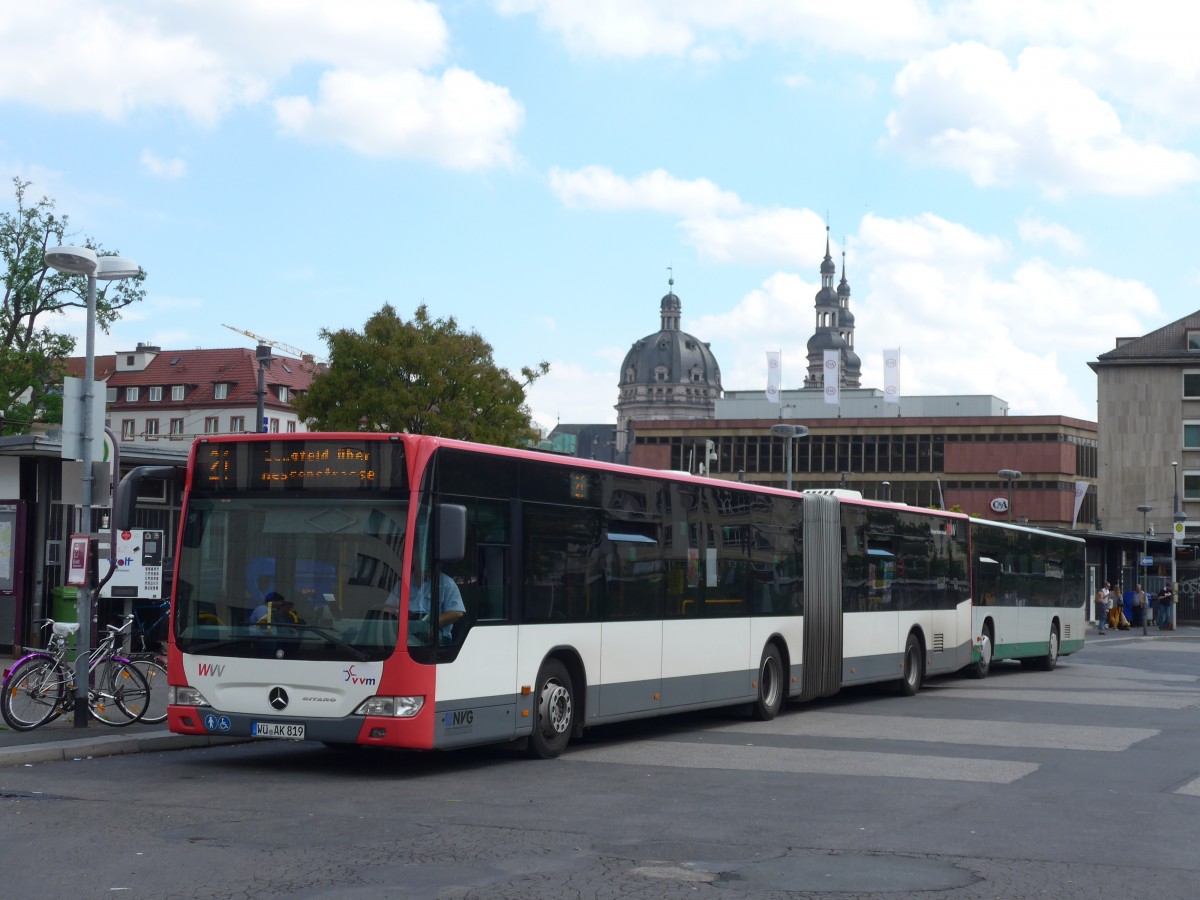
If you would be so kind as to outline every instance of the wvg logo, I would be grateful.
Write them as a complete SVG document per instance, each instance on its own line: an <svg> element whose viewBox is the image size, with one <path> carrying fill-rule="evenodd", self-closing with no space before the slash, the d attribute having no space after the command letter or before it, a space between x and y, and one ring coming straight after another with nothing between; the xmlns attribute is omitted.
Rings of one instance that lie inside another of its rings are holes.
<svg viewBox="0 0 1200 900"><path fill-rule="evenodd" d="M443 725L446 730L456 729L462 729L471 727L473 723L473 710L468 709L466 710L458 710L445 713L443 719Z"/></svg>
<svg viewBox="0 0 1200 900"><path fill-rule="evenodd" d="M345 681L354 685L373 686L377 684L377 678L373 676L368 676L358 675L355 671L355 666L351 665L348 669L344 670Z"/></svg>

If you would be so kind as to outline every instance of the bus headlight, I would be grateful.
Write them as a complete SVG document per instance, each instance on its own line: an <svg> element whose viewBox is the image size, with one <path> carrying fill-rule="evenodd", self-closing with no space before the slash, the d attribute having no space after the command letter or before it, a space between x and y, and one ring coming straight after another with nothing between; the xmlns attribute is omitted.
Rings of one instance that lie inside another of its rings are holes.
<svg viewBox="0 0 1200 900"><path fill-rule="evenodd" d="M209 705L207 700L196 688L188 686L173 686L168 686L168 705L199 706Z"/></svg>
<svg viewBox="0 0 1200 900"><path fill-rule="evenodd" d="M398 697L376 696L363 701L355 711L355 715L407 718L415 717L422 709L424 702L424 696L402 696Z"/></svg>

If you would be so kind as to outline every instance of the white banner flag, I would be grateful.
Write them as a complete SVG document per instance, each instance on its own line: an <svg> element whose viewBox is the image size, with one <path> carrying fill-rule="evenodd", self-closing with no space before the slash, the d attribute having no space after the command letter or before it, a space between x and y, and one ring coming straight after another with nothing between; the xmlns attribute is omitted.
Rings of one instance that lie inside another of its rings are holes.
<svg viewBox="0 0 1200 900"><path fill-rule="evenodd" d="M836 350L825 350L824 354L823 371L824 395L825 403L836 405L840 404L840 352Z"/></svg>
<svg viewBox="0 0 1200 900"><path fill-rule="evenodd" d="M885 403L900 403L900 352L899 348L884 350L884 383Z"/></svg>
<svg viewBox="0 0 1200 900"><path fill-rule="evenodd" d="M778 403L781 380L781 351L767 351L767 358L768 378L766 392L767 399L773 403Z"/></svg>
<svg viewBox="0 0 1200 900"><path fill-rule="evenodd" d="M1072 526L1072 530L1076 529L1079 513L1089 485L1088 481L1077 481L1075 485L1074 508Z"/></svg>

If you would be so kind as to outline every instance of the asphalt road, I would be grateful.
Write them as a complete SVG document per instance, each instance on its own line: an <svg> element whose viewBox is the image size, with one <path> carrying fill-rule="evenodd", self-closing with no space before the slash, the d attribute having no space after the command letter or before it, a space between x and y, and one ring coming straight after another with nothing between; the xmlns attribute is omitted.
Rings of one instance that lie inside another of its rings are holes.
<svg viewBox="0 0 1200 900"><path fill-rule="evenodd" d="M1200 809L1200 641L1187 637L1123 635L1091 639L1086 649L1047 674L1001 664L987 680L934 679L913 699L870 688L789 709L772 723L758 723L729 712L691 715L597 730L556 761L535 761L496 747L444 754L329 751L317 745L264 742L0 768L4 871L0 883L8 897L246 898L286 896L324 898L690 898L694 900L782 898L1192 898L1200 871L1194 830Z"/></svg>

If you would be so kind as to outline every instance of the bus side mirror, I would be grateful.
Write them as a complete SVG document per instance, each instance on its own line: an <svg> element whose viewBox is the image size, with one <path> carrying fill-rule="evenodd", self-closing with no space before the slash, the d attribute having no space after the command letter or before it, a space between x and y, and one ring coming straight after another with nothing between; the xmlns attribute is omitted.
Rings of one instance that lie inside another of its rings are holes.
<svg viewBox="0 0 1200 900"><path fill-rule="evenodd" d="M185 471L182 467L172 466L144 466L134 468L124 476L118 484L112 507L113 525L117 531L127 531L135 527L136 502L142 482L148 478L176 481L182 485Z"/></svg>
<svg viewBox="0 0 1200 900"><path fill-rule="evenodd" d="M465 554L466 530L466 507L460 504L437 504L436 511L437 557L440 562L454 562L461 561Z"/></svg>

